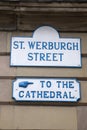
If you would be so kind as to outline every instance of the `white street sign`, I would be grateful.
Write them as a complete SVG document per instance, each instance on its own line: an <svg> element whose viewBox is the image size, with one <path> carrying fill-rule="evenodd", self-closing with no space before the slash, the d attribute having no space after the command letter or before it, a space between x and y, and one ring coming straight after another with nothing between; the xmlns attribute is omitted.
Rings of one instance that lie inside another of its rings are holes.
<svg viewBox="0 0 87 130"><path fill-rule="evenodd" d="M12 95L15 100L18 101L55 101L60 102L58 101L63 102L61 101L66 102L77 102L80 98L80 86L79 82L75 79L71 79L49 78L19 78L14 81L13 82L13 95Z"/></svg>
<svg viewBox="0 0 87 130"><path fill-rule="evenodd" d="M60 38L58 32L53 28L49 26L42 26L35 30L35 31L32 37L12 37L11 42L11 61L10 65L13 66L40 66L63 67L81 67L81 51L80 42L80 38Z"/></svg>

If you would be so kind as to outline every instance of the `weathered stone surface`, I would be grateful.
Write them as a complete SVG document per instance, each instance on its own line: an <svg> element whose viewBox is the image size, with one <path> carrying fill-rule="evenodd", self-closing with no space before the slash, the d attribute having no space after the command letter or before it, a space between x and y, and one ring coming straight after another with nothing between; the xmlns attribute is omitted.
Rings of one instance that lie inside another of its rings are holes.
<svg viewBox="0 0 87 130"><path fill-rule="evenodd" d="M9 14L9 15L5 13L4 15L4 13L0 13L0 18L1 16L0 23L0 30L9 30L7 31L11 30L9 31L14 30L16 30L16 23L17 19L16 21L16 15L14 14Z"/></svg>
<svg viewBox="0 0 87 130"><path fill-rule="evenodd" d="M0 76L4 77L2 76L9 76L7 77L12 76L16 76L16 67L12 68L14 67L10 67L10 57L8 56L0 56Z"/></svg>
<svg viewBox="0 0 87 130"><path fill-rule="evenodd" d="M0 108L0 129L10 129L8 130L17 129L21 129L19 130L28 129L48 129L65 130L77 130L77 123L76 112L76 108L74 107L70 108L72 107L39 107L39 106L37 107L33 106L35 107L29 106L5 106L1 105Z"/></svg>
<svg viewBox="0 0 87 130"><path fill-rule="evenodd" d="M78 130L86 130L87 128L87 106L79 106L81 107L77 107L77 116L78 126ZM87 86L86 85L86 87L87 87Z"/></svg>

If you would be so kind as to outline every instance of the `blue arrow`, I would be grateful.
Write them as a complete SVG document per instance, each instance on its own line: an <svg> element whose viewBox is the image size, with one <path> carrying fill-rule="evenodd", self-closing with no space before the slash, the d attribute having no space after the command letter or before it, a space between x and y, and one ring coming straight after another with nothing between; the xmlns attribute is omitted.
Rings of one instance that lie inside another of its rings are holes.
<svg viewBox="0 0 87 130"><path fill-rule="evenodd" d="M21 87L25 88L29 85L33 84L33 82L23 81L19 83L19 87Z"/></svg>

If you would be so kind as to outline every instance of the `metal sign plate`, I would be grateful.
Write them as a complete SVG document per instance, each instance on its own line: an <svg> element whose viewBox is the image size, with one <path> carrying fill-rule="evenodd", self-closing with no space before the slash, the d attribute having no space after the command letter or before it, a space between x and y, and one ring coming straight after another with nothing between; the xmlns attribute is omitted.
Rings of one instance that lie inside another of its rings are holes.
<svg viewBox="0 0 87 130"><path fill-rule="evenodd" d="M58 32L53 28L49 26L42 26L35 30L35 31L32 37L12 37L11 42L11 60L10 65L13 66L40 66L63 67L81 67L81 51L80 42L80 38L60 38Z"/></svg>
<svg viewBox="0 0 87 130"><path fill-rule="evenodd" d="M59 102L57 101L63 102L61 101L68 102L77 102L80 98L80 86L79 82L75 79L68 79L52 78L19 78L14 81L13 82L13 95L12 95L15 100L18 101L55 101Z"/></svg>

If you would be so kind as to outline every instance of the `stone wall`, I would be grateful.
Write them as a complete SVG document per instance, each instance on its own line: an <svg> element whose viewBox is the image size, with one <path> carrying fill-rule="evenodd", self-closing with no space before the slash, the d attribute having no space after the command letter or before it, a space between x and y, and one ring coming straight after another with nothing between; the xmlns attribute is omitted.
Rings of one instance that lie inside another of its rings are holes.
<svg viewBox="0 0 87 130"><path fill-rule="evenodd" d="M56 129L57 130L87 130L87 115L86 117L87 109L87 3L82 3L74 2L76 3L66 2L68 3L60 2L46 2L12 1L2 1L0 4L0 129L3 130L13 130L11 129L18 130L16 129L23 130L29 129L32 130L46 130L44 129L52 130ZM55 28L59 33L61 38L66 38L70 37L77 38L79 37L81 40L82 51L81 55L82 61L82 68L60 68L38 67L10 67L10 42L12 36L32 36L34 30L38 27L43 25L49 25ZM53 77L76 78L80 82L81 88L81 98L79 102L75 103L53 102L55 103L47 102L49 103L43 102L17 102L12 99L12 81L18 77Z"/></svg>

